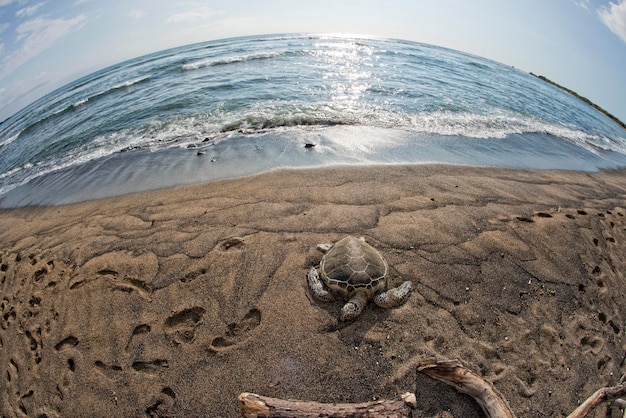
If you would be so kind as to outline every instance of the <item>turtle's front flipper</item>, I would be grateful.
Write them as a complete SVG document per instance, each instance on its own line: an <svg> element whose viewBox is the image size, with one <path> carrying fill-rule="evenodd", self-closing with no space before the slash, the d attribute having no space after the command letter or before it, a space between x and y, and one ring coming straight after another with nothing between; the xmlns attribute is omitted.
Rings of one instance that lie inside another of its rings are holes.
<svg viewBox="0 0 626 418"><path fill-rule="evenodd" d="M317 299L321 301L327 302L335 300L335 297L329 290L320 278L318 273L315 267L312 267L307 275L307 284L310 291L313 296Z"/></svg>
<svg viewBox="0 0 626 418"><path fill-rule="evenodd" d="M399 286L377 294L374 298L374 302L379 306L383 308L393 308L401 305L408 299L412 285L412 281L406 281Z"/></svg>
<svg viewBox="0 0 626 418"><path fill-rule="evenodd" d="M351 299L342 307L340 315L340 321L348 321L354 319L360 315L366 305L368 300L367 295L362 292L357 291Z"/></svg>

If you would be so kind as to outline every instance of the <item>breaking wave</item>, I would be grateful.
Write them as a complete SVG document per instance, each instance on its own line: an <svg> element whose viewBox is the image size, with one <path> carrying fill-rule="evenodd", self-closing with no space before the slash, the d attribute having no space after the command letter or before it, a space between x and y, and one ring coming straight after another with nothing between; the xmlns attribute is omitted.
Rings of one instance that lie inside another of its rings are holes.
<svg viewBox="0 0 626 418"><path fill-rule="evenodd" d="M152 77L152 75L147 75L139 77L119 83L115 84L109 88L99 93L90 96L85 98L80 99L71 106L73 108L79 108L87 103L91 100L97 99L119 90L129 88L134 85L150 80Z"/></svg>
<svg viewBox="0 0 626 418"><path fill-rule="evenodd" d="M285 54L285 51L281 51L277 52L257 53L238 56L233 56L222 58L214 58L206 60L202 60L185 64L182 65L182 69L187 71L196 70L207 67L218 66L244 62L258 60L265 60L279 57Z"/></svg>

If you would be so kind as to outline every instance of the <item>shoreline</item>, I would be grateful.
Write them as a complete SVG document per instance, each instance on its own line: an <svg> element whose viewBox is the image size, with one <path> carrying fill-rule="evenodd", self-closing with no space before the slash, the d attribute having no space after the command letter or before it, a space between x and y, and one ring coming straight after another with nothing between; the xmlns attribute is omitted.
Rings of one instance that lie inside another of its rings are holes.
<svg viewBox="0 0 626 418"><path fill-rule="evenodd" d="M306 178L322 178L326 172L330 173L354 171L369 177L368 171L379 172L408 172L427 175L429 177L440 172L451 172L454 177L465 171L475 173L484 172L487 176L491 173L510 173L511 176L520 175L525 178L535 175L539 177L555 175L559 177L566 177L570 174L578 176L619 173L626 173L626 167L606 168L593 171L583 170L551 169L540 169L468 165L460 163L456 164L432 162L434 163L342 163L328 165L306 166L289 166L271 167L259 172L251 172L238 175L230 174L226 177L221 177L211 180L174 183L170 185L158 186L154 185L146 189L122 191L116 189L118 194L105 194L101 196L96 192L88 197L71 199L66 202L62 201L39 204L33 204L14 206L3 206L10 199L2 200L7 196L0 196L0 212L34 208L50 208L63 207L100 202L114 201L134 197L153 196L157 198L173 193L178 194L179 192L192 193L191 190L198 191L219 187L223 183L252 181L258 177L297 177L300 173ZM52 181L53 184L59 184L68 178L66 174ZM34 189L50 185L48 181L35 185ZM26 190L31 190L32 185L26 185Z"/></svg>
<svg viewBox="0 0 626 418"><path fill-rule="evenodd" d="M343 166L412 165L450 164L477 167L505 168L531 170L573 170L589 172L626 167L626 154L605 151L591 146L587 149L566 140L544 134L513 134L501 139L480 139L457 136L434 136L414 134L395 130L341 126L315 130L269 132L256 135L240 135L217 142L186 148L170 148L153 151L144 149L118 153L42 175L0 195L0 208L5 208L35 205L59 205L189 184L197 184L269 172L278 169L324 169Z"/></svg>
<svg viewBox="0 0 626 418"><path fill-rule="evenodd" d="M518 415L566 415L599 387L615 383L624 372L626 297L626 169L595 172L539 171L442 165L380 165L310 169L283 169L236 179L151 191L55 207L30 207L0 210L1 341L0 362L6 367L5 390L0 393L0 415L80 416L87 408L114 416L134 416L152 413L173 416L239 416L237 396L242 392L323 402L362 402L413 391L423 416L480 416L479 408L467 397L414 371L418 363L427 358L456 358L494 384ZM387 260L393 285L411 279L414 290L404 306L386 311L370 303L358 320L345 324L336 323L342 302L322 303L311 298L304 283L307 270L322 258L315 244L334 241L346 235L364 236Z"/></svg>

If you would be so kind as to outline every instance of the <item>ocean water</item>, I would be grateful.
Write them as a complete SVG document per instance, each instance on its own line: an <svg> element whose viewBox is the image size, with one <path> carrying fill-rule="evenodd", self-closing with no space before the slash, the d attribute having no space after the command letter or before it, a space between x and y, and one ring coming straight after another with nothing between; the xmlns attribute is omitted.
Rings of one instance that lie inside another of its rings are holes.
<svg viewBox="0 0 626 418"><path fill-rule="evenodd" d="M396 40L316 35L273 35L219 40L166 50L124 62L83 77L47 95L0 124L0 207L68 203L144 190L242 176L282 167L311 167L341 164L441 163L533 169L597 170L626 167L626 132L599 112L559 89L517 69L465 53L419 43Z"/></svg>

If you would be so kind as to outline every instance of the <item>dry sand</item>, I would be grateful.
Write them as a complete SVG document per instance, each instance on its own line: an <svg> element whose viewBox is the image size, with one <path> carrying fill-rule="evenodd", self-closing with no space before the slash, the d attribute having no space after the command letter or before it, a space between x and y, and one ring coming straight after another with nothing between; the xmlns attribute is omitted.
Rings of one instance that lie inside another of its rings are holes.
<svg viewBox="0 0 626 418"><path fill-rule="evenodd" d="M238 416L237 394L245 390L268 396L332 402L360 402L415 391L420 405L414 416L474 417L482 414L472 399L414 371L418 362L427 358L459 358L466 366L493 382L519 416L563 417L600 386L616 384L625 371L626 265L626 171L593 173L537 172L440 166L386 166L273 172L248 178L139 194L61 207L14 209L0 212L1 303L0 334L0 411L3 416L73 417L78 416ZM353 323L337 324L341 302L323 303L311 299L305 284L306 271L321 258L315 244L334 241L348 234L363 236L389 260L392 284L412 279L414 291L405 306L388 311L370 304Z"/></svg>

